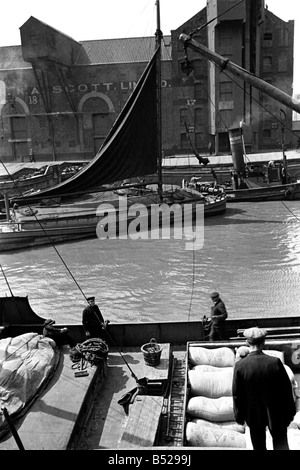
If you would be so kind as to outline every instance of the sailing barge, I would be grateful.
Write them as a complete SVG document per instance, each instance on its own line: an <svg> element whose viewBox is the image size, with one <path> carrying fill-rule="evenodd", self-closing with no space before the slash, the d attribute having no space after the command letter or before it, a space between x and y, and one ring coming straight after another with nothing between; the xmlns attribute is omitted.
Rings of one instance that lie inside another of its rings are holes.
<svg viewBox="0 0 300 470"><path fill-rule="evenodd" d="M280 355L293 377L297 413L288 431L290 449L300 449L300 397L298 390L300 375L300 330L297 317L283 317L275 318L239 318L226 320L226 340L207 343L205 321L184 322L110 323L107 329L108 356L96 365L84 360L74 365L68 345L60 349L60 359L52 379L31 405L26 415L21 417L14 417L15 430L23 447L28 450L105 449L133 450L145 449L158 451L162 448L171 450L200 449L251 449L248 430L236 433L235 440L203 440L196 445L189 441L187 433L187 424L193 421L187 408L191 394L191 386L189 374L192 364L193 351L206 351L206 355L215 353L224 358L228 356L232 367L236 348L246 344L242 334L245 328L254 326L263 327L268 331L265 348L270 353ZM41 335L44 319L33 312L27 297L1 297L0 302L1 324L1 342L8 338L34 333ZM68 324L69 333L80 345L85 339L82 324ZM0 450L17 449L18 445L13 433L8 433L0 440ZM151 364L142 349L154 339L160 356ZM217 418L211 422L220 426L222 422ZM232 408L229 404L228 416L232 418ZM225 399L230 402L230 396Z"/></svg>
<svg viewBox="0 0 300 470"><path fill-rule="evenodd" d="M137 205L143 206L151 216L152 205L162 204L169 207L177 204L181 207L192 204L192 209L195 214L198 206L203 206L205 216L221 214L226 211L226 195L222 188L215 194L209 194L176 186L170 189L165 187L162 176L161 120L160 98L160 68L161 32L158 27L156 50L140 79L94 159L71 178L50 188L42 190L25 197L14 198L13 203L28 209L30 218L21 215L14 209L14 220L9 220L0 224L0 251L30 247L96 236L96 227L102 220L97 214L99 205L103 202L110 205L109 209L118 220L123 216L116 201L115 193L111 200L100 196L104 190L111 192L117 188L115 183L134 178L143 178L147 175L157 174L156 189L151 191L142 184L137 185L140 194L127 200L132 210L138 211ZM60 207L54 210L42 210L51 201L57 201ZM100 197L95 201L95 194L99 191ZM6 213L11 213L7 207ZM40 217L39 212L45 214Z"/></svg>
<svg viewBox="0 0 300 470"><path fill-rule="evenodd" d="M205 352L207 357L212 352L222 359L227 358L226 367L234 368L235 348L245 344L242 331L255 325L269 331L265 347L267 353L277 353L291 373L291 385L294 389L297 413L289 430L290 448L299 448L300 425L299 421L300 333L298 318L284 316L276 318L243 318L227 319L225 323L225 340L207 343L206 321L134 323L109 323L106 332L106 340L110 351L96 365L85 356L74 364L68 347L60 349L60 359L53 378L30 404L29 412L24 416L13 416L12 432L0 440L0 450L20 448L31 449L111 449L116 450L163 449L182 451L187 454L186 449L247 449L247 429L235 430L236 435L226 433L225 426L222 431L226 439L215 438L208 441L199 433L195 442L190 437L188 428L193 419L188 405L191 395L190 373L195 350ZM18 338L31 333L41 336L45 319L35 314L30 305L27 297L14 297L0 297L0 325L1 341L7 341L11 338ZM83 326L79 324L64 325L78 345L85 341ZM230 419L232 427L232 398L227 394L228 409L225 422L218 417L212 422L221 426ZM151 345L155 360L150 364L145 352ZM86 173L87 181L94 173L93 169ZM204 413L204 409L200 407L198 413Z"/></svg>

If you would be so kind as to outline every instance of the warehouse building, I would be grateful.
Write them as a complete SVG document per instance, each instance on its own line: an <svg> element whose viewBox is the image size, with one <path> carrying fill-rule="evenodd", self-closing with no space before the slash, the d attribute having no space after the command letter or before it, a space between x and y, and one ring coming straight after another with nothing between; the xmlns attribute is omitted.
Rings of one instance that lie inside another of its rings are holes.
<svg viewBox="0 0 300 470"><path fill-rule="evenodd" d="M93 158L131 93L155 49L155 37L146 37L85 41L80 42L31 16L20 28L21 46L0 47L0 158L4 161L27 161L33 158L37 161L88 160ZM228 5L234 3L223 0L208 0L206 7L185 23L162 38L162 144L164 155L187 154L193 146L199 153L207 154L209 146L216 155L230 152L228 133L229 128L243 125L247 152L254 152L276 149L281 139L283 116L286 129L292 128L292 111L239 80L234 80L197 53L185 50L179 38L181 33L192 34L194 39L284 91L292 96L294 21L284 22L265 8L263 0L246 0L228 11ZM182 64L187 58L193 69L188 75ZM293 145L293 136L285 133L287 147Z"/></svg>

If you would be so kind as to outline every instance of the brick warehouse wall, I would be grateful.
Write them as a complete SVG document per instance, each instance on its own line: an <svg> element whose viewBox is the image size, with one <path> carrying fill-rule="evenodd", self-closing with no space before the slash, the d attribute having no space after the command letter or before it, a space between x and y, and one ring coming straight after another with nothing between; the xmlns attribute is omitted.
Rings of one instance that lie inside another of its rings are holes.
<svg viewBox="0 0 300 470"><path fill-rule="evenodd" d="M0 48L0 156L3 161L27 161L32 148L37 161L56 160L88 160L94 157L112 124L124 105L145 67L154 49L155 38L137 38L118 40L85 41L80 43L31 17L21 28L22 46ZM207 155L208 141L215 142L215 134L221 133L243 114L241 92L234 93L232 113L225 112L225 121L219 118L221 110L212 106L209 87L208 61L193 52L187 53L194 64L194 72L188 77L181 71L180 64L184 56L183 46L178 39L181 32L188 33L207 21L206 8L163 39L162 86L162 101L163 149L165 155L192 153L186 136L185 121L188 126L190 139L199 152ZM269 121L266 125L270 126L272 134L271 144L265 139L266 129L258 129L259 134L253 138L253 131L249 141L259 142L260 148L272 148L272 142L279 140L281 130ZM292 65L289 60L287 70L272 74L272 70L265 78L277 80L278 86L283 83L291 90L292 78ZM193 37L202 44L207 45L207 33L205 28ZM272 20L280 30L288 24L273 15ZM219 105L219 75L216 71L216 104ZM293 28L289 29L289 58L292 53L290 45L293 38ZM278 56L278 41L274 41L273 55ZM216 130L212 129L210 116L215 116ZM288 112L286 124L291 128L291 116ZM261 51L267 45L262 38ZM228 108L227 102L222 102L222 108ZM33 32L37 43L32 45ZM226 55L226 48L221 52Z"/></svg>
<svg viewBox="0 0 300 470"><path fill-rule="evenodd" d="M40 83L47 80L47 89L46 93L50 111L49 116L45 111L44 97L36 78L34 72L31 68L4 72L0 70L0 80L4 81L7 94L7 99L1 110L1 123L0 134L1 138L0 155L5 161L26 159L32 147L37 158L42 160L89 159L93 157L103 141L111 126L127 100L145 67L147 63L136 63L134 64L121 64L74 66L64 70L66 81L65 90L58 77L56 69L50 66L40 79ZM166 105L163 120L166 128L171 127L171 122L168 118L171 114L172 102L170 98L171 82L170 70L171 64L163 63L163 100ZM38 69L36 75L41 75Z"/></svg>
<svg viewBox="0 0 300 470"><path fill-rule="evenodd" d="M69 68L66 73L67 93L58 79L56 70L50 67L47 68L47 97L51 111L49 117L45 112L43 94L37 84L33 70L18 70L6 73L4 78L8 95L7 103L2 106L1 157L11 154L13 145L16 152L15 156L17 160L29 153L29 149L33 148L35 154L41 157L45 160L52 159L52 146L51 137L53 136L56 159L76 158L83 159L92 157L99 146L128 98L139 77L144 64L137 64L134 69L128 64L123 65L97 66L74 66ZM0 73L0 79L3 79L3 73ZM124 76L124 80L119 79Z"/></svg>

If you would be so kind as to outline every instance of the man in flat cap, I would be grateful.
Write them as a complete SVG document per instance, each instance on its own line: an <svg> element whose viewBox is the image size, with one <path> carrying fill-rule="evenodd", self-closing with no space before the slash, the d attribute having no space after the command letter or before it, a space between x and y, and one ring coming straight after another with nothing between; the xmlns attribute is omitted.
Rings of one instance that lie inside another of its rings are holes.
<svg viewBox="0 0 300 470"><path fill-rule="evenodd" d="M105 339L104 336L105 336L104 332L109 321L105 321L101 312L98 306L95 302L95 296L91 296L86 299L89 305L84 308L82 315L82 322L85 330L86 338L100 338Z"/></svg>
<svg viewBox="0 0 300 470"><path fill-rule="evenodd" d="M66 327L62 328L55 326L54 327L55 321L52 319L47 319L44 321L43 328L43 336L46 337L53 339L58 347L65 345L69 345L72 349L76 344L76 343L74 339L68 334L68 330Z"/></svg>
<svg viewBox="0 0 300 470"><path fill-rule="evenodd" d="M211 320L209 336L209 341L224 340L225 321L228 315L224 302L222 301L218 292L212 292L210 296L213 303L211 310Z"/></svg>
<svg viewBox="0 0 300 470"><path fill-rule="evenodd" d="M287 436L287 429L296 412L291 383L283 364L279 358L265 354L262 351L267 333L264 329L255 327L244 330L244 334L251 352L242 360L235 363L232 389L235 419L237 423L242 424L246 422L249 427L253 450L266 450L266 427L268 427L272 437L274 450L289 450Z"/></svg>

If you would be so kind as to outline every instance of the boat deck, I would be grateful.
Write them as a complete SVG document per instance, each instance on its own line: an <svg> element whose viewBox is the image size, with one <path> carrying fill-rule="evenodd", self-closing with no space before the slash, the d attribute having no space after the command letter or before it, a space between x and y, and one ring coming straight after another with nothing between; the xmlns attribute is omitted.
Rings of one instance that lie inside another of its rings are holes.
<svg viewBox="0 0 300 470"><path fill-rule="evenodd" d="M163 348L159 365L153 367L146 364L141 350L137 348L133 351L124 352L109 351L104 378L102 367L87 366L88 375L76 377L69 354L68 346L63 348L59 364L52 380L30 408L26 415L15 423L17 433L25 450L75 450L110 449L144 448L153 446L164 401L162 393L166 386L169 374L170 344L162 344ZM140 379L145 377L149 380L153 395L140 395L136 396L133 403L129 405L127 415L124 407L118 403L119 399L137 386L136 378ZM18 450L18 445L13 435L9 434L0 441L0 450ZM134 413L129 412L134 406Z"/></svg>
<svg viewBox="0 0 300 470"><path fill-rule="evenodd" d="M146 364L142 353L140 349L124 351L122 353L110 351L108 356L106 376L100 393L95 399L90 419L83 432L77 448L81 450L146 448L153 447L156 440L156 433L164 404L164 399L163 395L168 385L170 361L170 344L162 344L163 349L159 364L153 367ZM127 409L117 402L128 393L135 390L137 383L136 378L139 380L146 377L151 388L151 394L145 395L137 395Z"/></svg>
<svg viewBox="0 0 300 470"><path fill-rule="evenodd" d="M112 450L149 449L154 446L158 449L176 448L183 446L184 420L184 403L186 364L186 348L171 351L170 343L164 343L159 365L155 366L148 366L140 348L118 350L110 349L107 360L103 367L87 366L88 376L75 376L76 371L69 356L69 347L63 348L58 366L54 376L49 384L32 405L27 414L14 424L18 435L25 450ZM11 434L3 438L0 444L0 450L18 450L18 444ZM300 430L291 429L289 437L291 449L300 449ZM147 377L147 389L145 394L134 395L135 387ZM134 399L126 407L118 403L120 399L125 397L131 393ZM296 372L295 377L300 389L300 372ZM248 431L247 436L247 448L252 449ZM269 437L268 448L272 448Z"/></svg>
<svg viewBox="0 0 300 470"><path fill-rule="evenodd" d="M94 392L95 386L99 379L99 369L94 366L88 366L88 376L75 377L75 371L72 367L72 362L69 356L69 347L64 347L61 351L60 360L54 375L49 384L32 405L24 417L14 423L18 435L25 450L64 450L68 448L73 441L82 422L83 418L87 413L89 401ZM7 434L0 443L0 451L5 450L18 450L18 446L15 439L11 434Z"/></svg>

